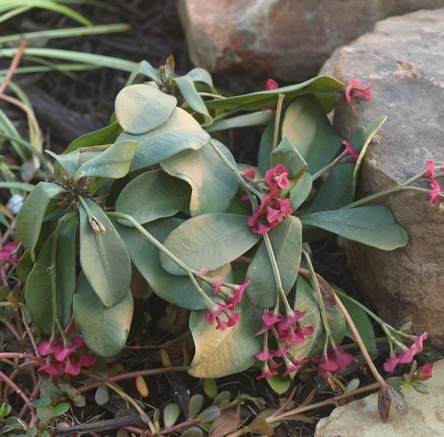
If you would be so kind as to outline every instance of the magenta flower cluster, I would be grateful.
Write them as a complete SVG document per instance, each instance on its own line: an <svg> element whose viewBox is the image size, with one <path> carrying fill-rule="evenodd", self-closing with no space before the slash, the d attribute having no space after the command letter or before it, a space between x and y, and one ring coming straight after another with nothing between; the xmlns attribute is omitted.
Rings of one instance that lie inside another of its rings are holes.
<svg viewBox="0 0 444 437"><path fill-rule="evenodd" d="M80 336L76 336L67 342L63 342L62 336L60 334L56 340L46 341L41 342L38 347L38 352L43 356L47 357L46 363L39 367L38 372L47 372L48 374L56 376L62 373L74 375L78 375L80 373L81 367L88 367L94 365L97 359L97 356L93 354L86 354L81 351L85 346L85 340Z"/></svg>
<svg viewBox="0 0 444 437"><path fill-rule="evenodd" d="M234 286L234 291L227 296L224 296L227 303L216 303L213 307L209 307L205 315L205 320L212 325L217 321L216 329L224 330L235 325L238 321L240 316L240 312L231 312L235 310L237 304L241 302L243 294L245 290L251 281L247 281L243 284ZM219 295L220 290L225 281L225 277L213 283L214 290L213 297ZM224 317L220 316L224 313Z"/></svg>
<svg viewBox="0 0 444 437"><path fill-rule="evenodd" d="M308 362L308 358L298 359L291 354L291 343L301 343L305 340L305 336L313 334L314 330L312 327L305 327L299 321L306 313L295 310L287 313L285 316L272 310L270 310L262 316L263 324L262 328L256 335L264 334L268 336L271 335L276 338L278 347L274 350L270 350L268 346L264 346L263 350L254 356L263 363L262 368L262 374L256 379L267 378L278 374L277 369L285 363L286 367L283 377L299 369L304 363ZM282 358L284 361L277 362L272 358Z"/></svg>
<svg viewBox="0 0 444 437"><path fill-rule="evenodd" d="M435 178L435 164L433 160L427 158L426 163L426 170L422 175L430 180L431 187L428 191L430 197L429 204L433 204L437 203L439 199L439 195L442 190Z"/></svg>
<svg viewBox="0 0 444 437"><path fill-rule="evenodd" d="M396 353L393 351L391 352L389 357L386 361L383 366L385 371L389 372L393 371L395 367L399 364L403 364L410 363L415 355L423 351L423 343L427 338L428 334L425 332L419 336L409 336L413 343L409 349L407 346L402 346L400 352Z"/></svg>
<svg viewBox="0 0 444 437"><path fill-rule="evenodd" d="M290 207L290 199L281 197L281 190L285 190L289 187L288 176L288 171L284 165L278 164L275 168L267 171L265 175L265 180L269 187L269 193L263 196L259 207L247 221L247 224L252 227L252 231L258 234L264 234L281 223L283 219L293 213Z"/></svg>
<svg viewBox="0 0 444 437"><path fill-rule="evenodd" d="M371 98L372 83L369 83L367 87L363 89L362 82L358 79L352 79L349 83L345 91L345 96L349 104L355 98L360 98L366 101L370 100Z"/></svg>
<svg viewBox="0 0 444 437"><path fill-rule="evenodd" d="M340 371L344 370L347 366L351 364L353 360L353 356L349 353L345 352L342 346L338 346L331 349L329 349L326 354L321 355L321 357L311 359L312 362L318 363L318 376L322 377L326 379L331 376L332 376L332 372Z"/></svg>

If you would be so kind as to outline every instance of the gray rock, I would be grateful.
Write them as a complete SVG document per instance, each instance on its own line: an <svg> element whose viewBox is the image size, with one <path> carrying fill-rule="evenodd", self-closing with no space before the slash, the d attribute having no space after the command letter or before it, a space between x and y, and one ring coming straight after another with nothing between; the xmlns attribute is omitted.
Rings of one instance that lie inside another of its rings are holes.
<svg viewBox="0 0 444 437"><path fill-rule="evenodd" d="M433 437L444 436L444 419L443 415L444 395L444 361L435 362L432 378L426 381L430 393L426 395L417 392L413 389L402 389L408 409L408 413L406 417L396 414L396 409L393 405L387 423L381 422L377 407L378 394L373 394L365 398L335 409L329 417L320 420L316 428L315 437Z"/></svg>
<svg viewBox="0 0 444 437"><path fill-rule="evenodd" d="M357 127L386 114L387 120L369 148L362 166L358 195L362 197L392 187L425 170L425 159L434 159L437 166L444 162L444 9L434 11L420 11L403 16L390 18L378 23L373 33L366 34L348 46L338 49L322 69L322 74L330 74L345 82L355 78L361 79L365 87L369 81L373 83L372 99L368 102L353 101L350 105L341 97L335 111L335 126L348 139ZM393 209L397 220L408 232L410 240L407 246L392 252L385 252L354 243L348 244L349 261L365 294L374 302L382 318L397 328L411 319L415 333L429 332L428 345L444 352L444 332L442 325L444 310L443 290L444 286L444 202L431 205L427 194L409 191L387 197L376 201ZM429 188L430 182L424 178L417 186ZM437 179L443 187L442 178Z"/></svg>
<svg viewBox="0 0 444 437"><path fill-rule="evenodd" d="M314 76L335 48L352 41L367 31L371 31L377 21L390 16L402 14L420 9L433 9L444 7L444 0L343 0L339 1L321 0L300 1L294 0L179 0L179 12L185 31L191 59L195 64L212 72L222 72L230 69L242 70L248 74L264 78L271 77L291 82L302 81Z"/></svg>

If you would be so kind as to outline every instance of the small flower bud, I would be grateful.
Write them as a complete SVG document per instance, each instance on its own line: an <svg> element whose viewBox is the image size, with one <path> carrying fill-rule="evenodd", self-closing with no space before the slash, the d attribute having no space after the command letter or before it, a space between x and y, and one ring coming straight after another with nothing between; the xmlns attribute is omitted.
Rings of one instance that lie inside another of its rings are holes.
<svg viewBox="0 0 444 437"><path fill-rule="evenodd" d="M93 230L96 234L105 233L106 231L106 230L102 223L94 217L89 218L89 222Z"/></svg>

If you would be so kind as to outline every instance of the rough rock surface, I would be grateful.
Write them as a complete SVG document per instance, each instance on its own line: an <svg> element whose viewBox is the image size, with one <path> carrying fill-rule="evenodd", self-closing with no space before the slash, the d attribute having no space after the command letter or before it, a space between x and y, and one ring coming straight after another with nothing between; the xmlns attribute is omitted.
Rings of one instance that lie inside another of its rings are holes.
<svg viewBox="0 0 444 437"><path fill-rule="evenodd" d="M429 437L444 437L444 360L435 363L432 378L425 382L430 392L427 396L417 392L413 389L402 389L408 409L408 415L404 417L396 413L396 409L393 404L387 424L380 421L377 406L378 393L373 394L365 398L335 409L329 417L320 420L316 428L315 437Z"/></svg>
<svg viewBox="0 0 444 437"><path fill-rule="evenodd" d="M335 114L335 126L348 139L356 128L384 115L389 117L368 149L362 169L358 195L362 197L399 184L425 170L425 159L434 159L437 165L444 163L444 9L433 11L420 11L378 22L373 33L366 34L351 44L336 51L321 71L346 82L354 78L361 78L365 87L369 81L373 83L372 99L368 102L353 101L349 106L344 97L339 100ZM428 203L428 194L409 191L383 198L377 202L388 206L394 211L397 220L408 232L410 240L407 246L392 252L385 252L354 243L348 245L349 259L364 292L375 304L382 318L397 327L412 319L415 333L428 331L430 342L426 343L444 352L444 332L443 328L444 302L443 296L444 284L444 202L432 205ZM425 179L418 185L428 189L431 183ZM442 178L437 179L443 187Z"/></svg>
<svg viewBox="0 0 444 437"><path fill-rule="evenodd" d="M270 77L291 82L300 81L313 77L335 48L350 42L367 31L371 31L377 21L390 16L402 14L420 9L432 9L444 7L444 0L344 0L338 1L320 0L179 0L179 10L193 63L212 72L219 72L237 68L242 69L249 74L265 78Z"/></svg>

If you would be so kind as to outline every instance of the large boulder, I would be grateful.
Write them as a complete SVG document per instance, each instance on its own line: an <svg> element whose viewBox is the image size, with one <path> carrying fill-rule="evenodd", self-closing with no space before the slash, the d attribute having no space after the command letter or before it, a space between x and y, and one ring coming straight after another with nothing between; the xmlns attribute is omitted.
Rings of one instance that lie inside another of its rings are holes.
<svg viewBox="0 0 444 437"><path fill-rule="evenodd" d="M302 81L316 75L323 62L329 57L334 49L355 39L367 31L371 31L376 22L390 16L402 14L420 9L432 9L444 7L444 0L386 0L382 1L366 0L312 0L308 1L288 0L179 0L179 11L188 43L191 60L197 66L203 67L213 73L236 69L263 79L269 77L290 82Z"/></svg>
<svg viewBox="0 0 444 437"><path fill-rule="evenodd" d="M344 97L339 100L334 119L335 127L348 139L356 128L385 114L388 118L370 146L363 162L357 196L363 197L397 185L426 169L426 159L434 159L437 166L444 163L444 9L432 11L420 11L378 22L373 33L368 33L349 45L337 50L323 68L322 73L329 74L345 82L360 77L365 87L369 81L373 83L372 99L368 102L354 101L349 105ZM405 247L389 253L355 243L348 243L349 261L364 292L374 303L383 319L397 327L412 319L415 333L429 332L429 340L426 344L444 352L444 331L442 323L444 315L444 203L430 204L428 194L408 191L378 199L377 203L385 205L393 210L397 220L408 232L411 241ZM430 181L423 179L416 186L430 189ZM443 187L442 178L438 179Z"/></svg>

